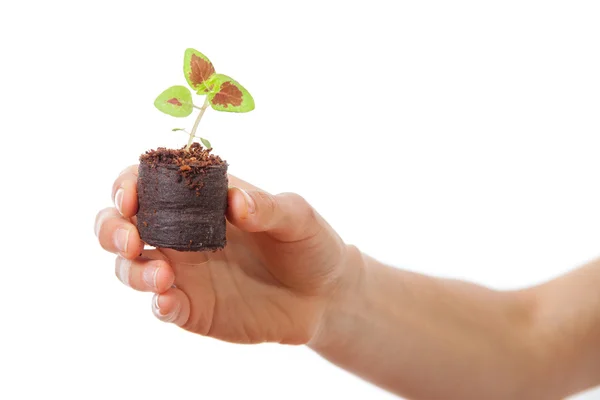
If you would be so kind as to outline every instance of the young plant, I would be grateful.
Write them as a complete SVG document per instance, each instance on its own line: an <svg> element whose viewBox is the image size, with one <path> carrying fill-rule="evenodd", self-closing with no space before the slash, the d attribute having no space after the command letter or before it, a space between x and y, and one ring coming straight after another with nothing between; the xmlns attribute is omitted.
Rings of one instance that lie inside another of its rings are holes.
<svg viewBox="0 0 600 400"><path fill-rule="evenodd" d="M174 128L173 131L184 131L190 136L186 147L188 151L197 133L198 126L205 112L209 105L215 110L219 111L241 113L252 111L255 107L254 100L250 94L244 87L227 75L217 74L212 63L205 55L194 49L189 48L185 50L183 71L188 84L197 95L205 96L203 106L198 106L193 103L192 94L188 88L179 85L168 88L157 97L154 103L155 107L162 112L175 117L181 118L189 116L195 108L200 110L190 132L181 128ZM198 137L207 149L212 147L206 138Z"/></svg>

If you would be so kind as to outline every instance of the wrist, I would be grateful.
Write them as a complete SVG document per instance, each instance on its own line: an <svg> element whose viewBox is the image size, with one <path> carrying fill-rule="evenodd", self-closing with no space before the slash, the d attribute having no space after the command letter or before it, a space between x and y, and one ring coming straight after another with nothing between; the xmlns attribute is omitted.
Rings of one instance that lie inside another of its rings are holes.
<svg viewBox="0 0 600 400"><path fill-rule="evenodd" d="M342 273L337 283L326 299L323 313L317 330L307 345L315 351L320 352L325 351L333 345L339 346L345 341L345 337L351 336L353 331L356 327L354 313L358 313L361 305L365 298L366 287L367 264L363 255L357 247L352 245L346 245L345 254L342 269Z"/></svg>

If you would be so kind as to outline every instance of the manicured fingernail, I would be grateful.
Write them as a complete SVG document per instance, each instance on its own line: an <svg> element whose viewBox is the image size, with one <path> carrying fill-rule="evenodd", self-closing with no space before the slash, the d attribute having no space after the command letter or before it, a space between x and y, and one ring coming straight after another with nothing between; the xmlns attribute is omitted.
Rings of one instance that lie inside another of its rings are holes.
<svg viewBox="0 0 600 400"><path fill-rule="evenodd" d="M157 318L164 322L173 322L177 318L179 311L179 307L170 312L171 313L163 314L161 311L159 301L160 303L160 297L159 293L154 295L153 304L153 312Z"/></svg>
<svg viewBox="0 0 600 400"><path fill-rule="evenodd" d="M127 250L128 241L129 237L129 230L123 229L124 228L120 228L118 229L117 229L114 235L114 244L118 251L122 252L126 252Z"/></svg>
<svg viewBox="0 0 600 400"><path fill-rule="evenodd" d="M121 257L118 257L117 262L118 273L119 279L121 282L127 286L131 286L129 284L130 269L131 265L131 260L126 259Z"/></svg>
<svg viewBox="0 0 600 400"><path fill-rule="evenodd" d="M160 308L158 302L159 295L157 294L156 293L153 297L153 312L154 310L156 314L157 312L159 316L161 315L160 312Z"/></svg>
<svg viewBox="0 0 600 400"><path fill-rule="evenodd" d="M240 188L238 188L243 195L244 196L248 214L254 214L256 209L254 200L250 196L246 191Z"/></svg>
<svg viewBox="0 0 600 400"><path fill-rule="evenodd" d="M118 211L122 214L122 205L124 193L124 189L123 188L119 188L116 192L115 197L115 205Z"/></svg>
<svg viewBox="0 0 600 400"><path fill-rule="evenodd" d="M160 267L150 266L149 266L144 269L142 276L144 282L152 289L157 289L157 278Z"/></svg>

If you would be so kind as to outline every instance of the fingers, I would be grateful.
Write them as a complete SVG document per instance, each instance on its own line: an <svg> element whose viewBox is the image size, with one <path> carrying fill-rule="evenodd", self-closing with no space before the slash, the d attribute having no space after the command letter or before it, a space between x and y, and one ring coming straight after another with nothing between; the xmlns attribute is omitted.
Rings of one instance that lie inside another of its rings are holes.
<svg viewBox="0 0 600 400"><path fill-rule="evenodd" d="M228 218L231 223L246 232L265 232L277 239L286 242L302 240L315 235L322 229L324 223L311 206L300 195L286 193L274 196L261 190L245 190L233 186L228 193Z"/></svg>
<svg viewBox="0 0 600 400"><path fill-rule="evenodd" d="M127 259L132 259L138 256L143 251L143 243L140 238L136 227L130 222L125 219L113 208L108 208L101 211L96 217L95 232L102 247L109 252L116 253Z"/></svg>
<svg viewBox="0 0 600 400"><path fill-rule="evenodd" d="M136 290L149 292L162 293L170 289L174 282L174 275L173 271L168 263L162 260L153 260L139 257L133 260L129 260L122 257L117 257L115 263L115 274L122 283Z"/></svg>
<svg viewBox="0 0 600 400"><path fill-rule="evenodd" d="M179 289L175 288L172 288L164 293L155 295L152 302L152 310L155 316L161 321L173 323L179 326L184 326L188 321L190 314L191 307L189 299L185 293Z"/></svg>
<svg viewBox="0 0 600 400"><path fill-rule="evenodd" d="M119 213L125 217L133 217L137 212L138 206L137 189L138 167L137 165L133 165L122 171L115 181L112 188L112 199Z"/></svg>

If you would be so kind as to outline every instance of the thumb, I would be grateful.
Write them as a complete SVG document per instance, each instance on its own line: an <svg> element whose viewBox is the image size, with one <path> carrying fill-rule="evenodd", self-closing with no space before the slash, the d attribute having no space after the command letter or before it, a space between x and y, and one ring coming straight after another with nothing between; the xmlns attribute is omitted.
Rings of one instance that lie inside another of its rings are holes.
<svg viewBox="0 0 600 400"><path fill-rule="evenodd" d="M231 187L228 194L228 219L233 225L246 232L265 232L275 239L286 242L297 241L315 236L328 226L305 199L295 193L285 193L277 195L273 195L261 190L250 190L246 191L237 187Z"/></svg>

